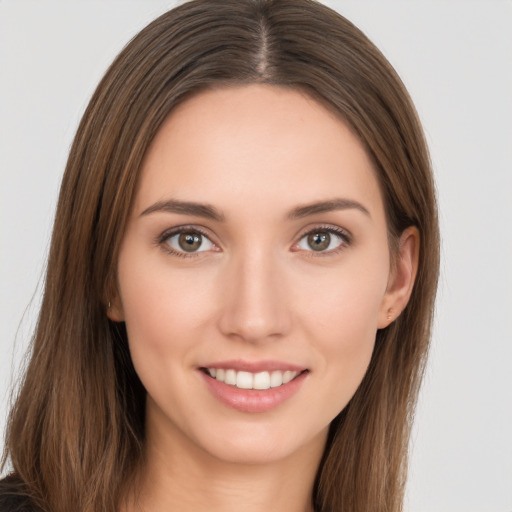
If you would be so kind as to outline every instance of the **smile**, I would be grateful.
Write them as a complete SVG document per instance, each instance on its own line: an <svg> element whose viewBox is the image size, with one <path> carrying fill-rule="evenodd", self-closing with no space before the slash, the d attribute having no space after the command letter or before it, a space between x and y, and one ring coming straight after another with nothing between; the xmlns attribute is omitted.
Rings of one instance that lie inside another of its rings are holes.
<svg viewBox="0 0 512 512"><path fill-rule="evenodd" d="M311 369L284 361L272 360L249 361L240 359L212 362L197 367L198 372L207 388L218 401L231 408L246 413L260 413L269 411L280 406L297 394L309 377Z"/></svg>
<svg viewBox="0 0 512 512"><path fill-rule="evenodd" d="M285 370L263 371L255 373L244 371L238 371L234 369L212 368L207 368L206 371L209 376L228 385L233 386L239 389L246 389L265 390L271 388L276 388L288 383L298 376L301 372L297 371Z"/></svg>

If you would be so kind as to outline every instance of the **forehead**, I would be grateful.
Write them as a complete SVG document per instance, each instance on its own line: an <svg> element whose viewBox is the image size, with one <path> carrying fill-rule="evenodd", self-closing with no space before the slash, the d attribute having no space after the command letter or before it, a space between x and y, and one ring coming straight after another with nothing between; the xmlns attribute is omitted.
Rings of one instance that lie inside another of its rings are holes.
<svg viewBox="0 0 512 512"><path fill-rule="evenodd" d="M150 147L143 164L136 202L136 210L142 211L152 201L165 199L168 194L181 200L219 202L226 209L261 204L278 204L285 208L338 196L367 202L369 209L382 210L382 202L374 168L362 144L342 120L304 92L268 85L250 85L210 90L197 94L174 109L161 127Z"/></svg>

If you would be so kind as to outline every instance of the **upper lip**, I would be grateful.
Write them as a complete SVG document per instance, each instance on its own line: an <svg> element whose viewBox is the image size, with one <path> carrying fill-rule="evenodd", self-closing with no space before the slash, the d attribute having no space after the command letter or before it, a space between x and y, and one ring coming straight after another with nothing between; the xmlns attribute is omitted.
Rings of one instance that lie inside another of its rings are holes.
<svg viewBox="0 0 512 512"><path fill-rule="evenodd" d="M307 369L306 367L293 364L286 362L275 360L269 360L251 361L236 359L238 360L228 360L212 362L201 366L203 368L229 369L233 369L237 371L244 371L252 373L255 373L267 371L294 371L301 372Z"/></svg>

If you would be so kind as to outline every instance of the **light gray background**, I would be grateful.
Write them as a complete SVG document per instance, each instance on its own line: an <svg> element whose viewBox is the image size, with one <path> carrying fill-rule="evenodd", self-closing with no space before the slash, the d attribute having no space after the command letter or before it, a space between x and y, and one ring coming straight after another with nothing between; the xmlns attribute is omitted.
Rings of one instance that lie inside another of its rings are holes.
<svg viewBox="0 0 512 512"><path fill-rule="evenodd" d="M362 1L327 1L366 32L398 70L416 102L430 144L438 185L443 238L441 283L433 348L418 412L413 439L407 510L414 512L512 512L512 60L512 2L504 0ZM0 435L4 427L9 392L28 342L40 299L40 288L59 184L74 131L95 85L116 53L143 26L174 3L167 1L0 0Z"/></svg>

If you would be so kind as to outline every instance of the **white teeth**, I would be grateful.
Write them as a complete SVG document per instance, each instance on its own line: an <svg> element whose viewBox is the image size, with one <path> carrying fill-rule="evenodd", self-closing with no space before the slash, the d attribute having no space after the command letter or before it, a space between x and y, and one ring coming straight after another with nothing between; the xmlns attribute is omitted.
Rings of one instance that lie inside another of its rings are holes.
<svg viewBox="0 0 512 512"><path fill-rule="evenodd" d="M237 378L236 371L232 369L229 369L225 371L225 377L224 382L227 384L236 386Z"/></svg>
<svg viewBox="0 0 512 512"><path fill-rule="evenodd" d="M285 384L291 381L297 374L297 372L287 371L285 371L283 375L283 384Z"/></svg>
<svg viewBox="0 0 512 512"><path fill-rule="evenodd" d="M282 385L283 381L283 375L281 371L273 371L270 375L270 387L278 387Z"/></svg>
<svg viewBox="0 0 512 512"><path fill-rule="evenodd" d="M208 372L211 377L226 384L234 386L240 389L250 389L263 390L278 387L291 381L300 373L296 371L274 371L270 372L266 371L255 373L244 371L237 371L233 369L207 368Z"/></svg>
<svg viewBox="0 0 512 512"><path fill-rule="evenodd" d="M253 387L253 377L252 373L247 372L243 371L239 371L236 375L236 387L243 389L252 389Z"/></svg>
<svg viewBox="0 0 512 512"><path fill-rule="evenodd" d="M255 389L259 389L261 390L270 388L270 377L269 372L266 371L254 374L253 384L253 388Z"/></svg>

